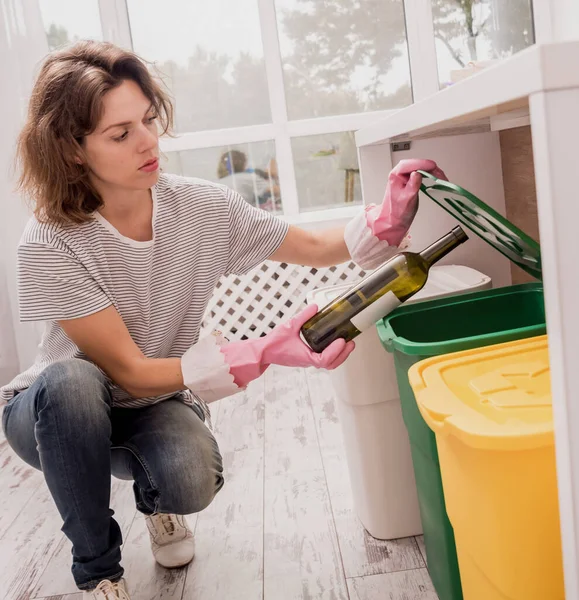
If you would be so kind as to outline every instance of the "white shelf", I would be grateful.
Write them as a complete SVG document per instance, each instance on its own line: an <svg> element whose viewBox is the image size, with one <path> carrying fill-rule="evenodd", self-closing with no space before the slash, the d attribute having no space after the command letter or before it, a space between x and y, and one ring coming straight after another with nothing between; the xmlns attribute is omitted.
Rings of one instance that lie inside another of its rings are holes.
<svg viewBox="0 0 579 600"><path fill-rule="evenodd" d="M458 133L491 130L491 118L496 124L498 115L503 128L520 124L528 113L529 97L537 93L579 87L579 41L561 43L536 45L484 71L435 94L367 127L360 129L356 134L356 142L359 147L381 144L403 139L418 139L435 135L448 135ZM516 118L500 118L507 113L512 113Z"/></svg>
<svg viewBox="0 0 579 600"><path fill-rule="evenodd" d="M567 599L579 599L579 406L576 400L579 383L577 360L579 353L579 280L577 274L579 203L574 202L577 147L579 142L579 40L534 46L478 74L358 131L356 137L365 200L379 203L393 162L406 158L429 157L443 167L451 180L464 185L504 215L505 210L501 145L497 131L530 124L539 221L550 359L560 516ZM475 249L473 240L454 259L491 275L495 284L505 263L483 243ZM447 216L432 203L423 202L413 225L412 236L420 244L451 224L440 222ZM413 139L412 149L392 153L390 142ZM573 22L570 11L561 9L559 23ZM547 17L547 0L535 3ZM563 5L562 0L550 0L551 8Z"/></svg>

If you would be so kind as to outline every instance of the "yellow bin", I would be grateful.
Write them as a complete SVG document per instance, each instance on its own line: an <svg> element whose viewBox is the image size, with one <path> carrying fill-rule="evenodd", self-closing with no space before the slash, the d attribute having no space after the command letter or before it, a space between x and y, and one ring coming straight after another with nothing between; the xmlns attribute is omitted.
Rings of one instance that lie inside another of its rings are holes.
<svg viewBox="0 0 579 600"><path fill-rule="evenodd" d="M557 489L549 360L546 335L424 360L410 368L409 378L423 418L436 435L447 511L455 533L464 600L564 600L564 587Z"/></svg>

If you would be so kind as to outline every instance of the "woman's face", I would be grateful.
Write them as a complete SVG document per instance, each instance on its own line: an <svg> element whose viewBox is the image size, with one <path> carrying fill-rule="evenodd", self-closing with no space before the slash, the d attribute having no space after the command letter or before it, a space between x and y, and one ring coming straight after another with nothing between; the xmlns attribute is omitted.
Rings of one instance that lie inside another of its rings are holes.
<svg viewBox="0 0 579 600"><path fill-rule="evenodd" d="M123 189L129 191L135 191L149 189L156 183L159 175L158 154L158 132L155 120L157 116L150 102L143 93L138 84L130 80L126 80L103 96L103 115L94 132L85 137L84 148L88 166L97 189Z"/></svg>

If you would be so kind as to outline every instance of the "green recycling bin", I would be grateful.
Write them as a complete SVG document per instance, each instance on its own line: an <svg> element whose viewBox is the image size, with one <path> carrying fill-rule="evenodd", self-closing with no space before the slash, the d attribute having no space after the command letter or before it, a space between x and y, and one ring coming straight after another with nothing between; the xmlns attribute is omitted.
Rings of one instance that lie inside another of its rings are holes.
<svg viewBox="0 0 579 600"><path fill-rule="evenodd" d="M409 434L429 571L440 600L461 600L462 594L453 530L446 513L435 435L425 423L419 411L408 377L408 368L425 358L544 334L546 330L542 284L531 283L441 299L402 307L377 323L378 333L384 348L393 353L404 421Z"/></svg>
<svg viewBox="0 0 579 600"><path fill-rule="evenodd" d="M440 600L459 600L463 598L453 530L447 517L435 437L420 415L408 377L408 368L425 358L544 334L546 330L542 283L533 283L502 288L403 306L377 323L378 333L383 346L393 354L404 422L408 430L427 555L428 569ZM422 173L427 180L422 187L423 192L473 232L534 277L541 279L540 247L537 243L486 204L464 189L451 183L438 180L426 173Z"/></svg>

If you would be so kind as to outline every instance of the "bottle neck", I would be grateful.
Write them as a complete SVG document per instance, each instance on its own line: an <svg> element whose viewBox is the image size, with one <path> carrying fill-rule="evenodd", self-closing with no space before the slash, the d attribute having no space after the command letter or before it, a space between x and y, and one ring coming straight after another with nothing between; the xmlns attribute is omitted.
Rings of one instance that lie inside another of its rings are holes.
<svg viewBox="0 0 579 600"><path fill-rule="evenodd" d="M468 237L460 227L456 227L450 232L419 253L422 258L428 263L429 267L441 259L461 244L468 240Z"/></svg>

